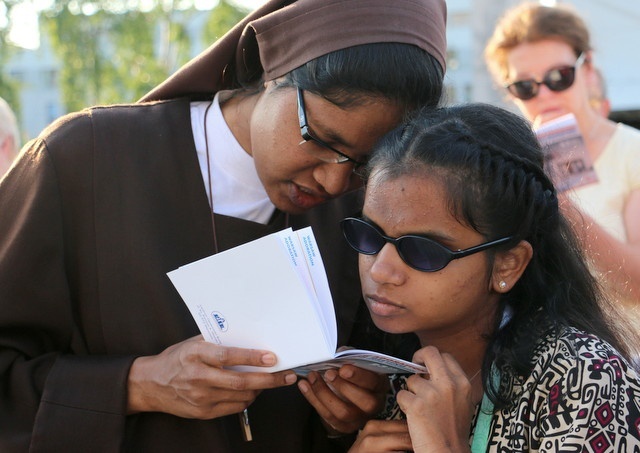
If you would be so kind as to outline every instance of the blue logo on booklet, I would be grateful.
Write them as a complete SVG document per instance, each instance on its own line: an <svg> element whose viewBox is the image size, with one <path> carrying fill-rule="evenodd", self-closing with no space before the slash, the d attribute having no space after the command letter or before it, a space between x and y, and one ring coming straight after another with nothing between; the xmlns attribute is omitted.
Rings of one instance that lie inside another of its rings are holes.
<svg viewBox="0 0 640 453"><path fill-rule="evenodd" d="M228 328L228 325L226 320L222 314L218 312L212 312L212 316L214 320L217 324L219 328L222 332L226 332Z"/></svg>

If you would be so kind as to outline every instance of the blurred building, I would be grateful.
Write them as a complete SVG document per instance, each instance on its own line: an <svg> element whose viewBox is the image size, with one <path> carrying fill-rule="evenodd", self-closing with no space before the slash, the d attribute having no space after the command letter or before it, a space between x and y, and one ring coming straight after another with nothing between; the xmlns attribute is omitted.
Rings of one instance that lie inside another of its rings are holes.
<svg viewBox="0 0 640 453"><path fill-rule="evenodd" d="M604 76L611 105L613 119L640 127L640 60L635 58L634 46L640 44L640 2L625 0L558 0L558 3L566 3L574 5L586 21L592 33L596 61ZM447 103L458 103L476 101L492 103L513 110L513 106L505 100L502 89L495 87L486 69L483 58L484 46L497 20L505 9L519 3L519 0L447 0L448 14L447 34L448 38L448 67L445 81L447 89ZM40 49L21 51L7 67L11 74L23 83L21 95L21 127L28 139L32 138L56 117L64 113L57 84L59 64L44 38ZM192 33L195 37L206 13L194 21ZM197 55L203 48L195 38L191 53Z"/></svg>
<svg viewBox="0 0 640 453"><path fill-rule="evenodd" d="M19 119L20 129L24 139L28 140L36 136L45 126L64 113L60 92L58 85L60 64L53 52L45 35L41 33L41 42L40 47L34 50L26 49L21 50L11 59L6 68L10 76L20 84L20 93L19 97L21 114Z"/></svg>

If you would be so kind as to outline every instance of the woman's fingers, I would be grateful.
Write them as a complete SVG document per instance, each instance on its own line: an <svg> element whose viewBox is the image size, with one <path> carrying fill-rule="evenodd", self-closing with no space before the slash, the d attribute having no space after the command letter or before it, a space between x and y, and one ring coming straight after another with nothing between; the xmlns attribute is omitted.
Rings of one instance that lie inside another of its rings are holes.
<svg viewBox="0 0 640 453"><path fill-rule="evenodd" d="M435 347L425 347L414 354L414 360L425 364L431 373L428 379L415 375L407 379L407 390L400 391L397 395L397 402L406 415L415 452L437 451L447 446L468 447L468 438L474 407L471 396L472 387L464 371L453 357L447 354L441 354Z"/></svg>
<svg viewBox="0 0 640 453"><path fill-rule="evenodd" d="M354 444L349 451L349 453L378 453L401 452L412 450L412 446L406 421L389 421L371 420L365 426L358 436Z"/></svg>
<svg viewBox="0 0 640 453"><path fill-rule="evenodd" d="M349 380L343 378L341 371L329 370L322 376L317 372L310 373L306 380L301 380L298 385L300 389L319 414L331 428L339 432L346 433L352 432L362 427L365 423L381 410L384 403L385 390L388 386L385 376L379 376L371 372L351 367L353 370L347 370L344 374ZM359 383L367 387L362 387L357 384Z"/></svg>

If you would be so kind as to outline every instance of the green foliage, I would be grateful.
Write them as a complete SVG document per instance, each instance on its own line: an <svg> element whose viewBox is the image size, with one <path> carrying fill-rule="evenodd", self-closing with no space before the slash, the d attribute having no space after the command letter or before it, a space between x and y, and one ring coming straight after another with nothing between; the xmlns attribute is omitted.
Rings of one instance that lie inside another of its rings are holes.
<svg viewBox="0 0 640 453"><path fill-rule="evenodd" d="M9 26L9 22L4 23L0 23L0 97L4 98L18 116L20 110L19 87L19 82L13 79L8 72L4 69L10 57L14 55L17 51L16 47L8 42L7 37ZM7 17L12 6L19 2L16 0L0 0L0 15L4 12Z"/></svg>
<svg viewBox="0 0 640 453"><path fill-rule="evenodd" d="M203 44L206 46L210 45L222 36L244 17L250 11L246 9L238 7L226 0L220 0L217 6L213 9L205 27L203 35Z"/></svg>
<svg viewBox="0 0 640 453"><path fill-rule="evenodd" d="M90 105L135 101L160 79L167 74L165 64L155 56L154 38L157 21L149 20L152 14L144 14L138 11L131 11L126 14L109 12L103 9L89 15L79 14L64 6L53 14L48 14L42 21L43 27L50 37L54 51L63 62L60 77L62 96L67 111L74 111ZM178 48L184 39L179 26L171 26L169 32L170 40Z"/></svg>
<svg viewBox="0 0 640 453"><path fill-rule="evenodd" d="M1 69L5 65L6 61L4 55L0 55L0 95L11 107L16 115L18 116L21 109L19 94L19 82L10 77L11 76ZM1 52L4 52L6 44L3 44L3 48Z"/></svg>
<svg viewBox="0 0 640 453"><path fill-rule="evenodd" d="M191 0L157 0L154 5L143 12L136 0L54 0L53 7L41 15L41 27L50 39L55 52L62 62L60 80L62 95L66 111L74 111L91 105L130 102L135 101L167 77L192 57L193 48L202 49L204 44L191 41L201 38L188 36L186 23L197 15L203 13L195 10ZM224 0L221 0L212 11L204 33L208 45L224 33L247 13Z"/></svg>

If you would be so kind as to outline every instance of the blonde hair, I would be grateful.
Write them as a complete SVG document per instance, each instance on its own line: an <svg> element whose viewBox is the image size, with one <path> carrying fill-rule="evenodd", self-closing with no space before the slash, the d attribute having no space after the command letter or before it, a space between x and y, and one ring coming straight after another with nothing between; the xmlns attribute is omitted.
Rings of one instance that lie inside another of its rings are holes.
<svg viewBox="0 0 640 453"><path fill-rule="evenodd" d="M501 82L508 78L508 69L507 58L510 51L517 46L524 43L533 43L544 40L557 40L568 44L574 51L577 57L582 53L592 50L590 42L590 34L585 22L571 7L563 5L555 6L543 6L537 3L527 2L510 9L499 19L493 33L486 46L484 56L488 67L495 79Z"/></svg>

